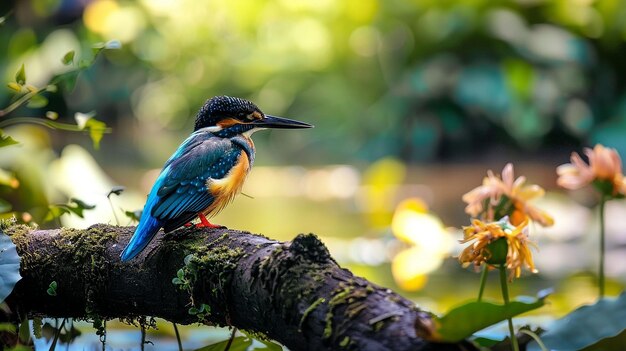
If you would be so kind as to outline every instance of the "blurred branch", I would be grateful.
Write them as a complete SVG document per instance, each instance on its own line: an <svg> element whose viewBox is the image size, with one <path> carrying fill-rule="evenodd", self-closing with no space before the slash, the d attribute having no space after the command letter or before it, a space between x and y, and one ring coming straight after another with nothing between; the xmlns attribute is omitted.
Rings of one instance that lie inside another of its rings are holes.
<svg viewBox="0 0 626 351"><path fill-rule="evenodd" d="M172 234L159 236L136 260L120 263L119 254L135 228L104 225L96 225L84 230L63 229L51 230L33 230L24 226L16 226L6 230L16 244L21 257L21 273L23 278L6 301L11 310L52 317L72 317L101 321L114 318L134 320L141 316L156 316L178 323L200 323L232 326L257 332L281 342L292 350L472 350L469 344L435 344L425 341L421 336L428 335L432 325L430 314L419 309L413 303L388 289L377 286L338 266L325 247L314 234L299 235L291 242L277 242L255 234L227 229L181 229ZM57 281L54 297L47 293L52 281Z"/></svg>
<svg viewBox="0 0 626 351"><path fill-rule="evenodd" d="M36 117L16 117L0 122L0 128L6 128L7 126L19 124L36 124L41 125L47 127L51 129L55 129L67 131L82 132L89 132L89 131L75 124L70 124L58 122L53 121ZM112 128L105 128L102 133L112 133Z"/></svg>
<svg viewBox="0 0 626 351"><path fill-rule="evenodd" d="M36 89L30 91L19 98L4 109L0 110L0 117L4 117L5 116L19 107L23 104L29 101L30 99L41 91L41 89L35 88Z"/></svg>

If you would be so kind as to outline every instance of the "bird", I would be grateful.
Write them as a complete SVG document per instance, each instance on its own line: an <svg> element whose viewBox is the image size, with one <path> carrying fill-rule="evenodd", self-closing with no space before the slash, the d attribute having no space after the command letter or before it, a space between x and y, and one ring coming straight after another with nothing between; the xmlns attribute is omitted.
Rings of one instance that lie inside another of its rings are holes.
<svg viewBox="0 0 626 351"><path fill-rule="evenodd" d="M226 96L217 96L207 100L196 115L193 133L185 140L165 163L148 196L139 222L129 242L120 255L121 261L131 260L144 250L161 228L168 233L192 221L197 216L200 220L199 227L218 227L208 221L207 216L214 215L224 208L240 191L255 159L255 147L251 137L254 132L265 129L289 129L310 128L314 126L300 121L265 114L253 103L242 98Z"/></svg>

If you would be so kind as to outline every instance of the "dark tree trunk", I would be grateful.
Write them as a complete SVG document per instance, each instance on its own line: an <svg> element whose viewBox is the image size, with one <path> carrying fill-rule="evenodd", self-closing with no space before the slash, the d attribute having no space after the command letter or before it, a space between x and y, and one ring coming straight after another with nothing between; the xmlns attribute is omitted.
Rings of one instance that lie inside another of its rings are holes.
<svg viewBox="0 0 626 351"><path fill-rule="evenodd" d="M104 225L96 225L84 230L34 230L21 226L8 229L22 259L21 268L22 279L6 301L13 312L52 317L70 317L88 319L136 318L143 316L153 316L184 324L199 322L233 326L263 334L282 343L292 350L466 350L472 348L466 344L436 344L425 341L423 337L429 334L432 322L429 314L418 309L413 303L388 289L382 288L339 267L316 236L312 234L297 236L292 242L278 242L259 235L227 229L182 229L168 235L160 235L137 259L122 263L119 254L135 228ZM52 280L57 282L56 297L46 293Z"/></svg>

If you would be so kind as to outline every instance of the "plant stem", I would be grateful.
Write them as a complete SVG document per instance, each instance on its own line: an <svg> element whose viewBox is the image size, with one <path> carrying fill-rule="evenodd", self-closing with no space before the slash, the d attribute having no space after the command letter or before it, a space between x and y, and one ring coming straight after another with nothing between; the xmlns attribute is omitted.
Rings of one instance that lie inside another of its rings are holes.
<svg viewBox="0 0 626 351"><path fill-rule="evenodd" d="M509 296L505 265L501 264L499 267L500 275L500 279L503 298L505 305L505 307L509 305ZM512 318L508 318L508 324L510 335L511 342L513 351L519 351L519 347L517 341L513 325Z"/></svg>
<svg viewBox="0 0 626 351"><path fill-rule="evenodd" d="M55 335L52 343L49 350L52 351L56 349L57 342L59 338L61 331L63 328L67 319L68 318L64 318L61 324L55 332Z"/></svg>
<svg viewBox="0 0 626 351"><path fill-rule="evenodd" d="M178 328L176 323L172 323L174 328L174 329L178 344L178 347L179 351L183 351L182 343L181 340Z"/></svg>
<svg viewBox="0 0 626 351"><path fill-rule="evenodd" d="M22 105L23 104L27 102L34 96L42 90L43 89L37 88L33 91L30 91L21 96L11 104L4 109L0 110L0 117L4 117L5 116Z"/></svg>
<svg viewBox="0 0 626 351"><path fill-rule="evenodd" d="M548 349L542 341L540 337L535 333L530 330L524 329L519 329L520 333L523 333L533 338L538 345L542 351L549 351Z"/></svg>
<svg viewBox="0 0 626 351"><path fill-rule="evenodd" d="M144 325L145 324L141 324L140 328L141 332L141 346L140 350L143 351L145 350L146 338L146 329Z"/></svg>
<svg viewBox="0 0 626 351"><path fill-rule="evenodd" d="M116 221L116 223L119 227L120 223L116 213L111 199L110 196L107 196L108 200L109 203L113 214ZM176 332L178 332L176 328L176 324L174 323L173 323L175 327Z"/></svg>
<svg viewBox="0 0 626 351"><path fill-rule="evenodd" d="M4 128L8 126L19 124L36 124L41 125L47 127L51 129L55 129L69 131L84 132L88 132L88 130L79 128L78 125L56 122L48 120L35 117L16 117L0 122L0 128ZM106 133L111 133L113 129L109 128L105 128L103 132Z"/></svg>
<svg viewBox="0 0 626 351"><path fill-rule="evenodd" d="M481 275L480 282L479 292L477 300L479 303L482 299L487 279L488 271L488 267L486 263L485 265L484 263L483 268Z"/></svg>
<svg viewBox="0 0 626 351"><path fill-rule="evenodd" d="M106 321L107 323L106 318L103 322L103 333L104 334L100 335L100 340L102 347L102 351L106 351Z"/></svg>
<svg viewBox="0 0 626 351"><path fill-rule="evenodd" d="M227 344L224 351L229 351L235 337L235 335L238 329L235 327L233 327L233 329Z"/></svg>
<svg viewBox="0 0 626 351"><path fill-rule="evenodd" d="M606 195L603 194L600 201L599 207L600 235L600 251L599 274L598 280L599 290L599 298L603 298L605 293L605 279L604 268L605 246L605 204L607 199Z"/></svg>

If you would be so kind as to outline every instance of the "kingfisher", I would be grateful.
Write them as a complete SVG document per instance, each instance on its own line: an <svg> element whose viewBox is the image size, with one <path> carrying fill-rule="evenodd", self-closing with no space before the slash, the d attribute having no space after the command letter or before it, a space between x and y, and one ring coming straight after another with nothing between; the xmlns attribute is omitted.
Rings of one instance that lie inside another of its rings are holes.
<svg viewBox="0 0 626 351"><path fill-rule="evenodd" d="M145 204L140 221L133 235L121 255L121 260L126 261L136 257L149 243L161 228L168 233L190 222L197 216L201 220L197 227L218 227L208 221L207 216L216 214L228 204L240 192L254 161L255 149L251 136L254 132L268 128L285 129L312 128L310 124L295 120L264 114L253 102L236 97L219 96L208 99L196 116L194 131L178 148L167 161L154 184Z"/></svg>

